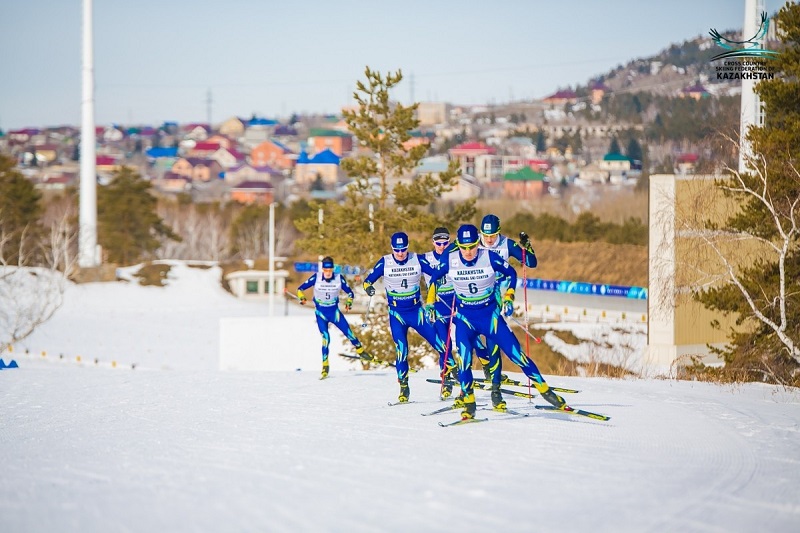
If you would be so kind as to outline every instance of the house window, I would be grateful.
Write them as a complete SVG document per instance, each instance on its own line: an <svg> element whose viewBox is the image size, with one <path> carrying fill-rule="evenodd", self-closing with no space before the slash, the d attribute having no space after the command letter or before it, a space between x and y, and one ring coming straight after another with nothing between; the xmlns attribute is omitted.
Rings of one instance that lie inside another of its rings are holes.
<svg viewBox="0 0 800 533"><path fill-rule="evenodd" d="M265 294L270 294L270 285L269 280L265 280L264 284L265 288Z"/></svg>
<svg viewBox="0 0 800 533"><path fill-rule="evenodd" d="M258 281L247 281L246 284L246 292L249 294L257 294L259 291L259 285Z"/></svg>

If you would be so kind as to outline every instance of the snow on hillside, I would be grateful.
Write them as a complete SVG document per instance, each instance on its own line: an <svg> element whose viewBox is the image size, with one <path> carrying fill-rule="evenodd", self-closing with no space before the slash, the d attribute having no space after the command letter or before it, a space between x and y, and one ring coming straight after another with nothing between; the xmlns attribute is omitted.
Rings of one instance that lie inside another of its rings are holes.
<svg viewBox="0 0 800 533"><path fill-rule="evenodd" d="M510 407L531 415L523 419L481 410L490 422L443 429L436 422L455 420L458 414L419 416L440 407L437 385L424 382L434 371L411 374L412 404L388 407L399 391L393 371L334 370L329 380L318 381L318 372L217 372L218 320L227 316L266 316L266 304L239 301L219 288L219 269L202 270L175 263L167 288L141 287L131 283L70 285L55 316L12 354L21 368L0 371L0 452L0 531L340 531L344 532L401 531L796 531L800 525L800 445L800 393L760 384L729 386L667 380L625 380L548 376L550 383L583 391L568 398L574 406L611 415L609 423L537 411L528 400L507 396ZM307 335L318 335L311 310L292 306L290 312L309 317ZM87 358L139 363L138 367L94 365ZM489 402L487 393L477 392L479 403Z"/></svg>

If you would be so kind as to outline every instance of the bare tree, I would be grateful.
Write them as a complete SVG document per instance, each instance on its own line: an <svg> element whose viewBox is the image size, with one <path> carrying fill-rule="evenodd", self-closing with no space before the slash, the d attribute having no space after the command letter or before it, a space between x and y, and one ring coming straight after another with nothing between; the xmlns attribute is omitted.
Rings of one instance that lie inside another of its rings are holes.
<svg viewBox="0 0 800 533"><path fill-rule="evenodd" d="M194 204L182 205L175 203L160 202L158 209L158 214L181 238L180 242L169 239L162 239L161 246L157 252L157 257L161 259L190 259L219 261L227 259L229 244L230 215L221 209L208 206L201 208Z"/></svg>
<svg viewBox="0 0 800 533"><path fill-rule="evenodd" d="M63 302L63 294L67 284L66 273L74 270L76 258L75 250L77 234L72 213L66 211L60 219L52 223L48 242L35 242L25 227L21 233L17 249L13 254L6 248L12 237L0 222L0 354L10 345L27 337L40 325L49 320ZM42 253L46 266L34 266L37 248ZM12 264L7 258L16 256L16 262Z"/></svg>
<svg viewBox="0 0 800 533"><path fill-rule="evenodd" d="M235 244L241 258L250 259L268 256L269 248L269 225L268 220L259 220L239 228ZM284 256L293 252L293 244L296 234L293 223L285 217L275 222L275 253L279 256Z"/></svg>

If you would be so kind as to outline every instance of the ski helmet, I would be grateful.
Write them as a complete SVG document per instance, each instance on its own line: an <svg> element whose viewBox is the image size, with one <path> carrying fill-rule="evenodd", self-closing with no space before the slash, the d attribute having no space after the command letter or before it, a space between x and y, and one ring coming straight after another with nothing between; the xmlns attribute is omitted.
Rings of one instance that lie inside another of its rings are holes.
<svg viewBox="0 0 800 533"><path fill-rule="evenodd" d="M403 232L397 232L392 235L391 240L391 246L393 250L398 252L407 250L409 245L409 239L407 234Z"/></svg>
<svg viewBox="0 0 800 533"><path fill-rule="evenodd" d="M489 236L497 234L500 232L500 220L495 214L489 214L484 216L481 222L480 230L482 234Z"/></svg>

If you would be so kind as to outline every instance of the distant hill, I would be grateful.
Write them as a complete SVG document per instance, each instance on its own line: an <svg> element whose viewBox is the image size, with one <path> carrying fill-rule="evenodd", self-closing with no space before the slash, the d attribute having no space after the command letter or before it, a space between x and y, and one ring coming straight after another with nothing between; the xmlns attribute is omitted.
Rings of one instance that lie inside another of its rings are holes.
<svg viewBox="0 0 800 533"><path fill-rule="evenodd" d="M736 81L717 82L714 64L710 62L711 58L721 51L708 35L687 40L680 44L673 44L650 57L634 59L606 73L594 77L585 84L578 86L575 92L589 94L589 88L593 83L602 82L614 92L644 92L666 96L674 96L686 87L701 84L713 95L728 95L737 94L740 90L740 82ZM730 30L721 33L728 38L740 38L741 32Z"/></svg>

